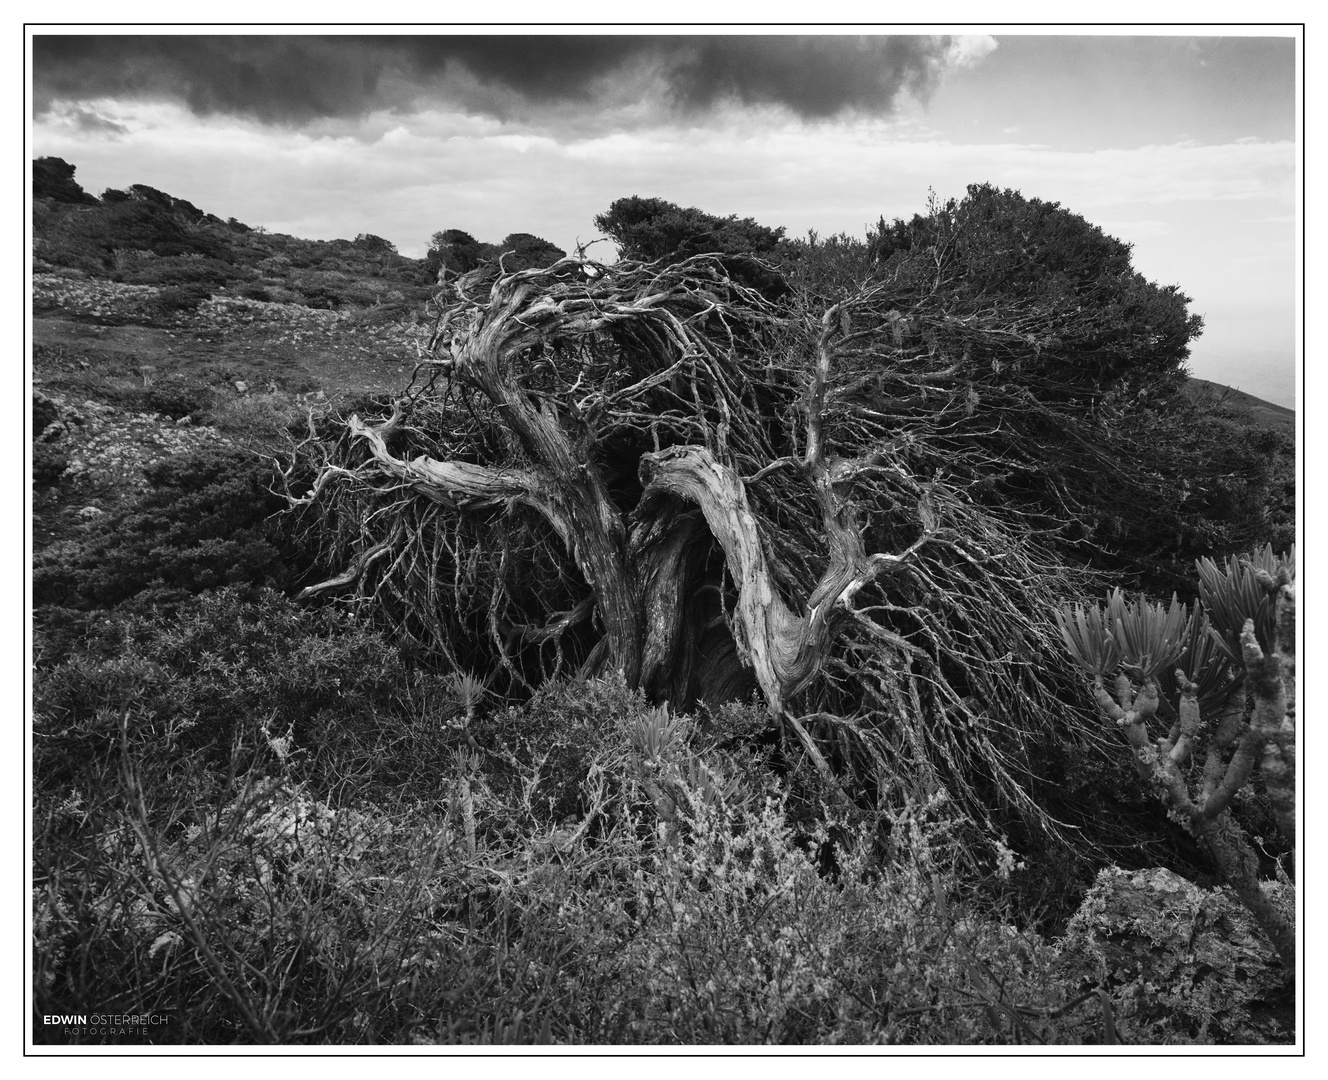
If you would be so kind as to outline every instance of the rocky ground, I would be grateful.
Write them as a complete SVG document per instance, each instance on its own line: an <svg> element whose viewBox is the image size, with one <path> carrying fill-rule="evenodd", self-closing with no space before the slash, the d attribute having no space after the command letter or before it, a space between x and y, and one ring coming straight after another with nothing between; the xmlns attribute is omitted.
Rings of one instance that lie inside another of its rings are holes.
<svg viewBox="0 0 1328 1080"><path fill-rule="evenodd" d="M415 320L376 320L374 309L336 311L229 297L206 300L192 310L172 311L160 307L160 288L39 273L34 278L32 385L37 406L32 437L42 456L67 463L57 482L34 492L33 545L38 549L105 511L145 484L144 469L163 459L210 445L237 444L257 449L279 444L291 422L309 409L323 409L333 402L396 391L408 382L425 340L426 326Z"/></svg>

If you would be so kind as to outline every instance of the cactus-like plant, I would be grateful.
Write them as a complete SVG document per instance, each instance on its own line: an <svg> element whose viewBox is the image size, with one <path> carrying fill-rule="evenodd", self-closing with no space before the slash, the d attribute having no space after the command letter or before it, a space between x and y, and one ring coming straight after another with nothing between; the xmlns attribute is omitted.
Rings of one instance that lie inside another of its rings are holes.
<svg viewBox="0 0 1328 1080"><path fill-rule="evenodd" d="M1181 653L1173 667L1165 667L1156 674L1161 693L1160 706L1169 719L1176 716L1181 695L1181 687L1175 676L1177 671L1195 685L1202 716L1213 716L1228 703L1236 692L1243 687L1244 669L1231 662L1211 624L1209 616L1200 603L1195 603L1190 610L1189 626Z"/></svg>
<svg viewBox="0 0 1328 1080"><path fill-rule="evenodd" d="M1135 604L1128 603L1122 591L1118 589L1109 596L1108 605L1112 632L1118 645L1124 669L1134 677L1145 680L1155 677L1158 672L1174 664L1183 651L1188 621L1188 611L1173 594L1170 607L1140 601Z"/></svg>
<svg viewBox="0 0 1328 1080"><path fill-rule="evenodd" d="M1231 887L1267 933L1291 976L1295 969L1294 916L1278 907L1263 890L1258 879L1258 860L1242 830L1229 813L1231 801L1261 763L1264 784L1286 838L1295 843L1295 774L1294 647L1295 621L1294 552L1278 560L1268 548L1244 560L1229 560L1224 572L1209 559L1198 562L1203 605L1129 603L1117 589L1103 607L1064 609L1056 617L1072 658L1093 678L1093 693L1103 721L1126 736L1138 775L1156 786L1172 815L1206 843ZM1156 739L1149 725L1167 732ZM1104 680L1117 671L1110 690ZM1197 775L1190 763L1202 763Z"/></svg>
<svg viewBox="0 0 1328 1080"><path fill-rule="evenodd" d="M1112 631L1109 617L1100 606L1088 607L1076 605L1055 613L1067 648L1078 664L1092 675L1099 677L1107 675L1116 670L1120 662L1120 648Z"/></svg>
<svg viewBox="0 0 1328 1080"><path fill-rule="evenodd" d="M1197 560L1200 595L1223 649L1236 665L1244 664L1241 637L1246 621L1253 620L1256 637L1262 649L1269 649L1274 627L1276 598L1259 578L1261 573L1271 579L1286 569L1294 578L1295 548L1281 558L1274 556L1270 545L1243 558L1231 557L1221 569L1211 558Z"/></svg>

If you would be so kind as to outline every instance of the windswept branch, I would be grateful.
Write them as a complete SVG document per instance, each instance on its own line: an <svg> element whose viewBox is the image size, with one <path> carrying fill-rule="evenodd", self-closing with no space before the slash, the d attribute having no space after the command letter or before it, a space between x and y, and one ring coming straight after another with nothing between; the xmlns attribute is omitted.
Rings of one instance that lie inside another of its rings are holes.
<svg viewBox="0 0 1328 1080"><path fill-rule="evenodd" d="M913 339L925 315L892 278L818 312L774 303L729 274L720 258L700 255L674 263L620 263L589 276L575 258L544 269L466 275L440 293L424 386L377 425L351 417L329 447L315 489L347 570L311 592L349 586L394 612L394 622L465 670L491 670L521 688L555 675L615 668L657 699L685 708L761 695L774 722L793 734L821 770L902 770L942 778L964 802L984 806L986 787L1051 828L1032 793L1025 716L1048 729L1073 722L1036 661L1059 673L1046 601L1074 582L1014 514L1004 518L974 498L972 477L989 463L959 438L973 394L958 354L921 354ZM975 341L982 331L965 324L955 332Z"/></svg>

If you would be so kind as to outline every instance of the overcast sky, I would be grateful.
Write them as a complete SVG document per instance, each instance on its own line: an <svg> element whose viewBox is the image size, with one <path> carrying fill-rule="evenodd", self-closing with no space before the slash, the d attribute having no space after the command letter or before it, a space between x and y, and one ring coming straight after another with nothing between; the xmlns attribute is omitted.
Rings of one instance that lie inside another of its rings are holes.
<svg viewBox="0 0 1328 1080"><path fill-rule="evenodd" d="M988 182L1062 204L1134 246L1135 266L1152 280L1181 286L1208 324L1191 360L1191 371L1288 406L1295 405L1296 45L1288 30L1236 37L955 34L947 36L426 36L359 37L34 36L29 157L56 155L77 166L76 179L91 193L144 182L216 214L299 236L326 239L376 232L418 258L437 229L459 228L492 243L515 231L538 234L565 249L597 237L592 217L622 195L656 196L717 214L749 216L799 237L809 230L864 236L867 224L924 210L930 188L942 197L961 196L968 183Z"/></svg>

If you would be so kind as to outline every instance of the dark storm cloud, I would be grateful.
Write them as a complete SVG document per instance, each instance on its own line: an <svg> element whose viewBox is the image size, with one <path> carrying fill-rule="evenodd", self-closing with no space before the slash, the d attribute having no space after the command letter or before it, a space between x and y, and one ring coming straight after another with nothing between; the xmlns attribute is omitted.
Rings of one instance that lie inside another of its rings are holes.
<svg viewBox="0 0 1328 1080"><path fill-rule="evenodd" d="M901 89L926 97L939 77L949 40L935 37L715 37L697 40L690 48L681 50L673 67L673 90L685 104L703 107L730 96L747 103L782 104L809 118L826 118L847 107L873 112L888 112Z"/></svg>
<svg viewBox="0 0 1328 1080"><path fill-rule="evenodd" d="M939 37L831 37L459 36L347 37L36 36L33 40L35 105L40 116L57 100L77 102L103 97L176 100L200 115L228 113L271 123L298 124L322 118L356 118L376 109L400 109L450 96L448 77L463 69L480 85L508 93L468 104L502 116L513 96L527 104L593 102L615 81L651 70L664 80L667 103L687 111L703 110L725 99L786 106L807 118L823 118L848 108L877 113L888 112L901 89L925 98L945 66L950 39Z"/></svg>
<svg viewBox="0 0 1328 1080"><path fill-rule="evenodd" d="M181 101L197 114L229 113L271 122L301 122L323 117L360 115L374 107L384 63L381 50L357 47L352 39L158 36L33 36L33 80L36 111L40 115L56 100L84 101L101 97Z"/></svg>

